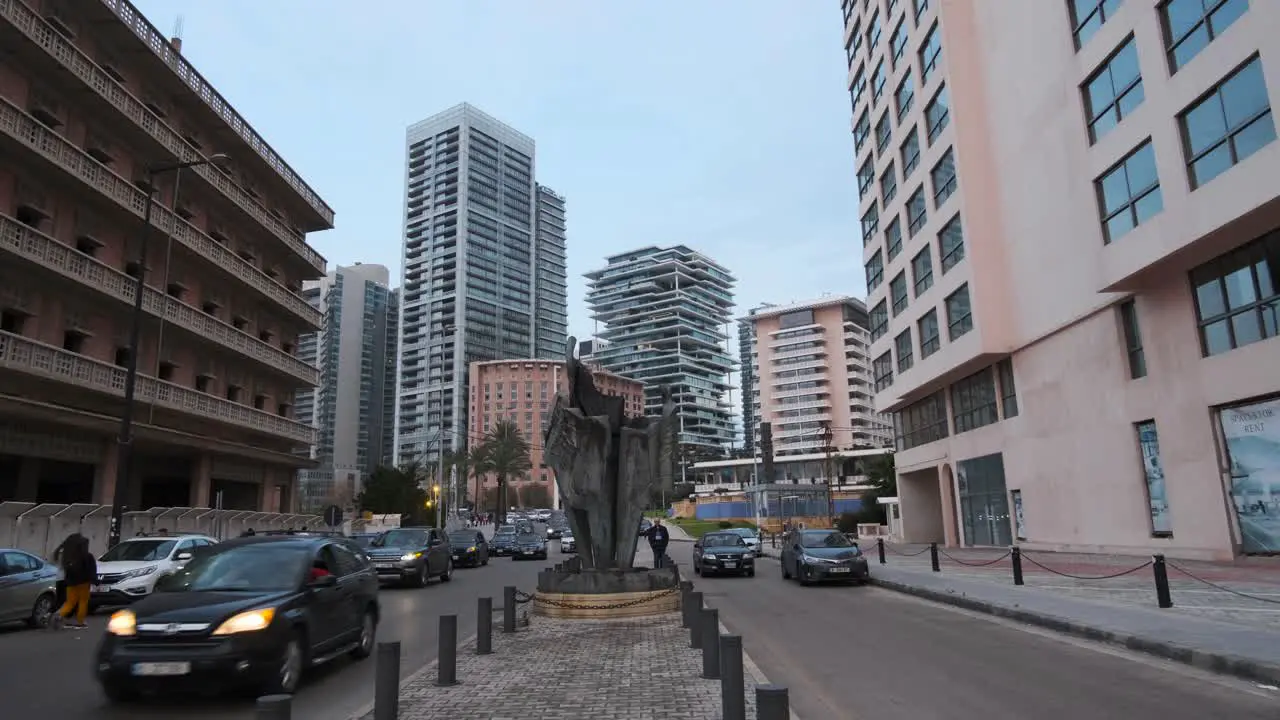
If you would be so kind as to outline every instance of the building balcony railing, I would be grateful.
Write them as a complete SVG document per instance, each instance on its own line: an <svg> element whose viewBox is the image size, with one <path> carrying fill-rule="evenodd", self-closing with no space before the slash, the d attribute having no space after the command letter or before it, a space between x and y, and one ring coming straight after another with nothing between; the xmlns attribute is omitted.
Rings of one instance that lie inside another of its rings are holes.
<svg viewBox="0 0 1280 720"><path fill-rule="evenodd" d="M776 361L809 355L819 355L826 356L828 353L823 345L818 347L810 347L793 350L786 350L773 353L771 357L771 361Z"/></svg>
<svg viewBox="0 0 1280 720"><path fill-rule="evenodd" d="M206 82L203 78L133 6L123 0L101 0L110 9L192 90L194 96L200 99L258 154L328 225L333 226L334 211L293 171L218 92Z"/></svg>
<svg viewBox="0 0 1280 720"><path fill-rule="evenodd" d="M830 387L825 386L801 388L796 389L779 391L771 393L771 398L778 399L807 395L811 394L830 396ZM822 376L817 376L820 380Z"/></svg>
<svg viewBox="0 0 1280 720"><path fill-rule="evenodd" d="M785 372L830 367L826 358L799 363L781 364L774 364L771 368L771 374L776 377Z"/></svg>
<svg viewBox="0 0 1280 720"><path fill-rule="evenodd" d="M831 408L831 402L829 398L820 400L810 401L802 403L787 404L777 403L771 409L776 412L781 411L803 410L817 408Z"/></svg>
<svg viewBox="0 0 1280 720"><path fill-rule="evenodd" d="M0 16L7 19L33 42L41 47L66 70L83 81L85 85L135 123L181 162L197 161L204 157L175 131L166 124L73 44L24 4L20 2L0 2ZM325 260L315 249L310 247L298 233L272 214L220 169L211 165L196 166L192 170L259 224L271 231L278 239L320 273L326 270Z"/></svg>
<svg viewBox="0 0 1280 720"><path fill-rule="evenodd" d="M30 228L0 213L0 251L7 251L88 287L93 288L124 303L133 303L136 282L134 278ZM318 384L318 371L292 355L151 287L145 287L143 309L155 316L222 345L249 358L281 370L309 385Z"/></svg>
<svg viewBox="0 0 1280 720"><path fill-rule="evenodd" d="M51 131L6 99L0 97L0 132L17 140L98 192L111 199L139 218L145 216L146 194L61 136ZM154 203L152 212L153 224L162 232L282 306L313 327L318 328L320 324L320 311L296 294L159 203Z"/></svg>
<svg viewBox="0 0 1280 720"><path fill-rule="evenodd" d="M29 375L68 383L77 387L118 397L124 397L126 369L7 332L0 332L0 367ZM240 426L308 445L315 443L315 429L302 423L148 376L139 373L135 393L138 402L151 404L203 418Z"/></svg>

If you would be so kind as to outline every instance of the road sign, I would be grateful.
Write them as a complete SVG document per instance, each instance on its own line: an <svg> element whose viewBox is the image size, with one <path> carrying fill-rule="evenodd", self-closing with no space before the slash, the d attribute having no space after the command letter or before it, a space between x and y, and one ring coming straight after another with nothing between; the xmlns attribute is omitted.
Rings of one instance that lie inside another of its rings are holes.
<svg viewBox="0 0 1280 720"><path fill-rule="evenodd" d="M343 521L343 511L338 505L329 505L324 512L324 519L327 525L331 527L335 527L341 525Z"/></svg>

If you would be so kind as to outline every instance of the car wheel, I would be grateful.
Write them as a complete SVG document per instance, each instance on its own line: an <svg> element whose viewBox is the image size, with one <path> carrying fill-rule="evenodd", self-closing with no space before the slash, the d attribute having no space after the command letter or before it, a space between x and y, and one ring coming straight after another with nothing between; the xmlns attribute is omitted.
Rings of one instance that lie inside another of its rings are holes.
<svg viewBox="0 0 1280 720"><path fill-rule="evenodd" d="M797 575L801 585L810 585L812 581L810 575L810 571L807 565L800 564L797 569Z"/></svg>
<svg viewBox="0 0 1280 720"><path fill-rule="evenodd" d="M428 583L430 577L427 563L424 561L419 567L418 571L413 577L411 581L412 586L418 588L425 587Z"/></svg>
<svg viewBox="0 0 1280 720"><path fill-rule="evenodd" d="M377 624L375 614L371 611L366 611L362 619L360 635L358 641L358 645L350 653L351 657L358 659L364 659L368 657L372 654L376 640Z"/></svg>
<svg viewBox="0 0 1280 720"><path fill-rule="evenodd" d="M489 562L489 558L486 554L481 562L482 567L483 566L487 566Z"/></svg>
<svg viewBox="0 0 1280 720"><path fill-rule="evenodd" d="M449 560L444 571L440 576L441 581L445 582L449 582L451 580L452 576L453 565L451 560Z"/></svg>
<svg viewBox="0 0 1280 720"><path fill-rule="evenodd" d="M747 571L746 575L749 577L754 577L755 575L755 570L753 569L748 571Z"/></svg>
<svg viewBox="0 0 1280 720"><path fill-rule="evenodd" d="M50 593L46 593L39 596L36 600L33 606L31 615L27 620L28 625L33 628L40 628L47 627L54 610L55 597Z"/></svg>
<svg viewBox="0 0 1280 720"><path fill-rule="evenodd" d="M299 686L303 670L305 666L305 653L302 633L294 632L289 639L281 655L275 676L267 682L264 694L294 694Z"/></svg>
<svg viewBox="0 0 1280 720"><path fill-rule="evenodd" d="M136 700L139 696L137 690L130 686L113 681L102 681L101 686L104 694L109 701L113 703L127 703Z"/></svg>

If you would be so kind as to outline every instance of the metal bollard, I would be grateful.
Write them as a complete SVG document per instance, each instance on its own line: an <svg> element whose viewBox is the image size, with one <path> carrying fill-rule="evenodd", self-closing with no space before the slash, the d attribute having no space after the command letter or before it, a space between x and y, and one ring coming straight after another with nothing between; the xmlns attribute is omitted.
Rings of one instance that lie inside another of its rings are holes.
<svg viewBox="0 0 1280 720"><path fill-rule="evenodd" d="M679 585L680 589L681 612L682 618L682 628L688 628L690 625L690 596L693 586L691 581L681 581Z"/></svg>
<svg viewBox="0 0 1280 720"><path fill-rule="evenodd" d="M940 563L937 542L930 543L930 553L932 569L933 572L940 572Z"/></svg>
<svg viewBox="0 0 1280 720"><path fill-rule="evenodd" d="M255 720L291 720L291 712L292 696L287 694L260 696L255 703Z"/></svg>
<svg viewBox="0 0 1280 720"><path fill-rule="evenodd" d="M723 720L746 720L746 711L742 637L735 635L720 635L719 640L720 668Z"/></svg>
<svg viewBox="0 0 1280 720"><path fill-rule="evenodd" d="M877 538L877 547L879 564L883 565L886 564L886 552L883 538Z"/></svg>
<svg viewBox="0 0 1280 720"><path fill-rule="evenodd" d="M478 599L477 614L477 638L476 651L478 655L484 655L492 653L492 597L482 597Z"/></svg>
<svg viewBox="0 0 1280 720"><path fill-rule="evenodd" d="M757 720L790 720L789 695L787 687L774 685L761 685L756 687L756 694Z"/></svg>
<svg viewBox="0 0 1280 720"><path fill-rule="evenodd" d="M375 677L375 699L374 720L397 720L398 714L399 684L401 649L399 641L378 643Z"/></svg>
<svg viewBox="0 0 1280 720"><path fill-rule="evenodd" d="M693 649L700 649L702 637L701 634L701 626L698 621L703 605L703 593L698 591L690 592L690 621L689 625L690 633L690 647Z"/></svg>
<svg viewBox="0 0 1280 720"><path fill-rule="evenodd" d="M718 679L720 675L720 659L719 655L720 645L718 641L720 636L718 610L713 608L706 608L701 611L700 620L702 635L701 643L703 668L702 678L707 679Z"/></svg>
<svg viewBox="0 0 1280 720"><path fill-rule="evenodd" d="M1156 589L1157 599L1159 608L1166 609L1173 607L1167 572L1167 566L1164 554L1154 554L1152 566Z"/></svg>
<svg viewBox="0 0 1280 720"><path fill-rule="evenodd" d="M505 586L503 594L503 633L516 633L516 586Z"/></svg>
<svg viewBox="0 0 1280 720"><path fill-rule="evenodd" d="M1014 545L1011 549L1011 561L1013 573L1014 585L1019 586L1024 585L1021 548Z"/></svg>
<svg viewBox="0 0 1280 720"><path fill-rule="evenodd" d="M441 615L439 619L437 667L437 685L444 687L455 685L457 681L457 615Z"/></svg>

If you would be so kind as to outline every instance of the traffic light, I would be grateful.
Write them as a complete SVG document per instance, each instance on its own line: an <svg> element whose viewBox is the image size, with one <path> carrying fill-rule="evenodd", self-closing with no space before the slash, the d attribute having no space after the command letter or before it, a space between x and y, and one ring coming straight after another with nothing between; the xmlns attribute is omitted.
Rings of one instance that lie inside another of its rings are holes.
<svg viewBox="0 0 1280 720"><path fill-rule="evenodd" d="M774 477L774 453L771 429L771 423L767 422L761 422L759 426L760 432L760 451L762 459L762 478L758 478L758 482L771 483Z"/></svg>

